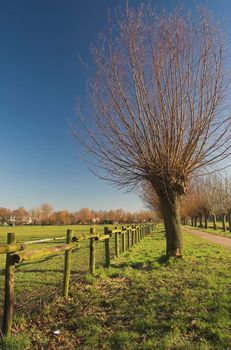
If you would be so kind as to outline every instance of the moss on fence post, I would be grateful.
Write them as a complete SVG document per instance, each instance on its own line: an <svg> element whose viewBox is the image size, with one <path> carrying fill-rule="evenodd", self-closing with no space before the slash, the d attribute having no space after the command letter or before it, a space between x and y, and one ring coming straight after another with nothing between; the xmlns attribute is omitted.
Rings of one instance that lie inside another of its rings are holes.
<svg viewBox="0 0 231 350"><path fill-rule="evenodd" d="M90 255L89 264L90 274L94 275L95 273L95 238L93 237L91 238L90 239ZM95 234L95 228L90 228L90 234Z"/></svg>
<svg viewBox="0 0 231 350"><path fill-rule="evenodd" d="M115 256L118 258L120 254L120 248L119 233L117 232L115 232ZM117 227L114 228L117 230Z"/></svg>
<svg viewBox="0 0 231 350"><path fill-rule="evenodd" d="M132 232L131 243L132 248L133 247L135 243L135 237L134 224L132 227Z"/></svg>
<svg viewBox="0 0 231 350"><path fill-rule="evenodd" d="M138 226L136 226L135 235L135 243L137 244L139 242L138 237L138 229L139 231Z"/></svg>
<svg viewBox="0 0 231 350"><path fill-rule="evenodd" d="M107 238L106 240L105 238L105 266L108 267L110 266L110 246L109 239L111 238ZM109 230L108 227L104 227L104 235L108 235L109 234Z"/></svg>
<svg viewBox="0 0 231 350"><path fill-rule="evenodd" d="M123 230L122 237L122 252L125 252L126 248L126 227L122 226L122 232Z"/></svg>
<svg viewBox="0 0 231 350"><path fill-rule="evenodd" d="M65 299L68 299L69 286L71 267L71 261L72 249L65 251L64 269L63 288L63 295ZM66 243L69 244L72 242L73 231L71 230L67 230Z"/></svg>
<svg viewBox="0 0 231 350"><path fill-rule="evenodd" d="M129 251L130 245L130 228L128 225L127 230L127 248Z"/></svg>
<svg viewBox="0 0 231 350"><path fill-rule="evenodd" d="M14 280L15 266L11 258L12 254L13 253L7 253L6 256L5 278L5 293L4 308L3 319L2 328L2 332L4 336L9 336L11 335L11 331L13 319L14 299ZM15 233L8 233L7 238L7 244L12 244L16 243L16 240Z"/></svg>

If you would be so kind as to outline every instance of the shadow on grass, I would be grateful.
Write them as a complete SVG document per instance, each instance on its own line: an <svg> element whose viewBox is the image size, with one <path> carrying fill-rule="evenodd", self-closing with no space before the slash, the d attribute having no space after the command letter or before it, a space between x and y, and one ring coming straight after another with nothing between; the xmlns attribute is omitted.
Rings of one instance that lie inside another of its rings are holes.
<svg viewBox="0 0 231 350"><path fill-rule="evenodd" d="M36 269L32 269L22 270L18 269L17 272L22 273L51 273L49 272L54 273L58 273L62 274L64 273L64 269ZM83 271L79 270L71 270L70 273L71 275L75 275L80 273L82 272L83 274Z"/></svg>
<svg viewBox="0 0 231 350"><path fill-rule="evenodd" d="M168 263L169 261L169 257L168 256L164 254L165 255L162 255L155 260L161 265L164 265Z"/></svg>
<svg viewBox="0 0 231 350"><path fill-rule="evenodd" d="M63 273L63 268L62 270L56 269L31 269L21 270L19 267L17 270L18 273L47 273L51 272L58 273ZM72 271L71 273L74 274L72 273L77 273Z"/></svg>
<svg viewBox="0 0 231 350"><path fill-rule="evenodd" d="M141 270L146 271L157 270L162 267L160 266L168 265L169 261L170 261L169 257L165 255L160 255L162 256L152 259L144 259L143 261L131 262L130 262L112 263L110 266L117 269L129 268L129 267L136 270ZM157 262L159 265L159 266L156 264Z"/></svg>
<svg viewBox="0 0 231 350"><path fill-rule="evenodd" d="M25 286L25 290L26 290L26 286L28 286L31 290L34 285L38 285L42 287L41 288L45 285L55 286L59 285L59 282L57 281L54 282L41 280L36 280L38 281L16 281L17 285L21 285Z"/></svg>

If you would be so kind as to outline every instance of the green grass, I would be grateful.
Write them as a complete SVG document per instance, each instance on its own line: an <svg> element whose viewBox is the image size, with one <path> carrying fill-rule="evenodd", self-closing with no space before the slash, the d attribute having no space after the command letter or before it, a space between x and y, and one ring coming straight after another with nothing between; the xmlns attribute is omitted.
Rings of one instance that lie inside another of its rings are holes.
<svg viewBox="0 0 231 350"><path fill-rule="evenodd" d="M14 333L24 337L32 344L20 348L31 350L52 349L115 350L163 350L194 350L231 349L231 292L231 267L230 250L215 245L207 242L201 238L184 234L184 259L171 259L167 261L162 258L165 250L165 241L160 228L155 233L145 239L138 245L118 259L114 260L109 269L99 268L95 277L87 275L80 277L71 287L70 297L68 302L58 298L45 306L42 313L38 316L33 316L29 319L19 319ZM56 330L60 330L60 334L54 334Z"/></svg>
<svg viewBox="0 0 231 350"><path fill-rule="evenodd" d="M95 227L98 231L103 232L103 225L96 225L92 226L86 225L71 225L67 226L26 226L4 227L0 227L0 243L5 243L7 238L7 232L15 232L18 242L22 242L35 239L51 238L54 237L65 236L67 229L72 229L75 233L79 233L83 232L84 233L89 232L90 227Z"/></svg>
<svg viewBox="0 0 231 350"><path fill-rule="evenodd" d="M229 238L231 238L231 233L228 228L225 232L224 230L223 232L222 227L218 226L217 229L218 230L214 230L212 226L210 226L209 224L208 229L198 227L194 227L190 226L191 229L199 230L204 232L216 235L223 236Z"/></svg>

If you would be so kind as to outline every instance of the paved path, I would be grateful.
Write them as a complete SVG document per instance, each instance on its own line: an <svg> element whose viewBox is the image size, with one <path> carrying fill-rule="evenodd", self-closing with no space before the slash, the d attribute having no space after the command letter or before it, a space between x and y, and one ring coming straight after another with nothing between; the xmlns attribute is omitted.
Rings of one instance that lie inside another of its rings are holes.
<svg viewBox="0 0 231 350"><path fill-rule="evenodd" d="M214 243L216 243L223 246L231 249L231 238L229 238L212 234L206 233L202 231L193 229L187 227L186 229L185 227L185 231L196 235L201 237Z"/></svg>

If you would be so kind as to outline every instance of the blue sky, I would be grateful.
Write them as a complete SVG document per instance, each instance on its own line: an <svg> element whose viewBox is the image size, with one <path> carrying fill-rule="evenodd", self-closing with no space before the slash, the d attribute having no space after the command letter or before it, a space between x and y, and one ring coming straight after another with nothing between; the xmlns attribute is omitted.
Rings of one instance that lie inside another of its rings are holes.
<svg viewBox="0 0 231 350"><path fill-rule="evenodd" d="M45 202L49 202L57 209L68 209L74 211L84 206L94 209L102 209L121 208L134 211L142 209L143 205L136 194L125 194L116 190L110 185L98 179L88 171L86 164L79 159L77 146L71 135L67 120L74 120L76 101L80 100L82 104L86 104L86 91L85 72L78 58L78 52L84 60L90 64L89 46L95 39L98 32L105 28L107 20L107 11L125 3L123 0L0 0L0 42L1 46L0 69L0 206L12 208L23 206L28 209L38 206ZM208 7L221 17L229 37L231 30L231 1L207 0ZM163 5L168 8L180 3L179 1L156 1L151 2L158 7ZM187 0L184 3L187 8L194 8L196 2ZM138 0L132 0L130 4L140 4Z"/></svg>

